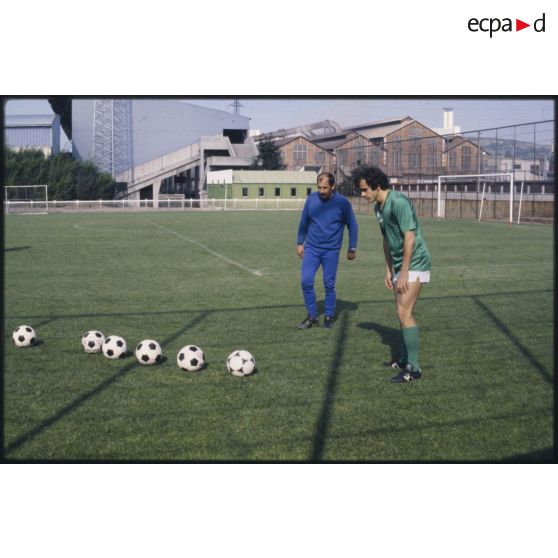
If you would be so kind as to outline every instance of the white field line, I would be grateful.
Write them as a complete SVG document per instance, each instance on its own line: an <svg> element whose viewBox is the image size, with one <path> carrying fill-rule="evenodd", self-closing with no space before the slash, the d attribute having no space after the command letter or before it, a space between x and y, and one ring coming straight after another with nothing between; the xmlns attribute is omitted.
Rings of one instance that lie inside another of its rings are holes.
<svg viewBox="0 0 558 558"><path fill-rule="evenodd" d="M252 270L238 262L229 258L210 249L206 246L195 240L191 239L157 223L146 219L143 220L152 225L160 228L178 237L183 240L188 242L206 251L214 256L251 274L257 276L263 276L262 270Z"/></svg>
<svg viewBox="0 0 558 558"><path fill-rule="evenodd" d="M95 225L91 224L81 225L77 224L73 224L73 227L80 230L85 231L108 232L116 232L118 233L123 231L124 229L113 228Z"/></svg>

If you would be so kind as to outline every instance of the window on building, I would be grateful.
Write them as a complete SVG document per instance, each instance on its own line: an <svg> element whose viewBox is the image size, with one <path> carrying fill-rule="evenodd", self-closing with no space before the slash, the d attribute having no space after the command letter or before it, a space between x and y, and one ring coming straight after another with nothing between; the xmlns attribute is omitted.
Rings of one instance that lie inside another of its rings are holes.
<svg viewBox="0 0 558 558"><path fill-rule="evenodd" d="M314 157L316 163L321 163L324 161L325 157L325 152L320 150L321 151L316 151Z"/></svg>
<svg viewBox="0 0 558 558"><path fill-rule="evenodd" d="M391 149L391 162L394 169L401 169L402 163L402 145L401 141L402 137L399 135L395 135L391 138L389 146Z"/></svg>
<svg viewBox="0 0 558 558"><path fill-rule="evenodd" d="M297 195L297 191L296 187L292 187L291 190L291 196L295 196Z"/></svg>
<svg viewBox="0 0 558 558"><path fill-rule="evenodd" d="M536 165L532 164L530 166L530 170L532 174L538 176L540 172L540 167L537 163Z"/></svg>
<svg viewBox="0 0 558 558"><path fill-rule="evenodd" d="M419 169L420 167L420 152L414 151L409 153L409 168L412 169Z"/></svg>
<svg viewBox="0 0 558 558"><path fill-rule="evenodd" d="M306 163L307 161L307 148L306 144L297 144L293 146L293 154L295 163Z"/></svg>
<svg viewBox="0 0 558 558"><path fill-rule="evenodd" d="M422 128L418 126L413 126L409 127L409 139L414 139L423 137L422 136Z"/></svg>
<svg viewBox="0 0 558 558"><path fill-rule="evenodd" d="M280 196L280 187L275 187L275 195L276 197Z"/></svg>
<svg viewBox="0 0 558 558"><path fill-rule="evenodd" d="M437 138L429 138L427 142L427 150L428 168L431 170L436 169L438 165L437 149L438 145Z"/></svg>
<svg viewBox="0 0 558 558"><path fill-rule="evenodd" d="M430 151L429 149L428 154L428 167L429 169L433 169L437 168L437 161L436 152L434 151Z"/></svg>
<svg viewBox="0 0 558 558"><path fill-rule="evenodd" d="M380 151L376 148L372 150L371 157L371 161L372 165L377 166L379 166L380 162Z"/></svg>
<svg viewBox="0 0 558 558"><path fill-rule="evenodd" d="M356 164L359 165L366 160L366 141L361 139L360 139L355 142L354 159L357 161Z"/></svg>
<svg viewBox="0 0 558 558"><path fill-rule="evenodd" d="M453 171L457 169L457 158L455 149L451 151L450 150L448 158L449 162L449 169Z"/></svg>
<svg viewBox="0 0 558 558"><path fill-rule="evenodd" d="M264 195L264 189L263 187L259 187L259 188L258 192L260 197L263 197Z"/></svg>
<svg viewBox="0 0 558 558"><path fill-rule="evenodd" d="M242 195L243 197L247 197L248 195L248 189L247 187L243 187L242 190Z"/></svg>
<svg viewBox="0 0 558 558"><path fill-rule="evenodd" d="M312 188L310 187L308 187L307 190L307 196L309 196L312 192Z"/></svg>
<svg viewBox="0 0 558 558"><path fill-rule="evenodd" d="M514 166L514 170L521 170L521 164L519 163L515 163Z"/></svg>
<svg viewBox="0 0 558 558"><path fill-rule="evenodd" d="M463 151L462 158L463 156L462 165L462 170L466 171L470 170L471 166L471 147L469 146L465 146L463 147Z"/></svg>
<svg viewBox="0 0 558 558"><path fill-rule="evenodd" d="M394 168L396 169L400 169L402 164L402 148L401 144L397 144L393 147L392 156L392 163Z"/></svg>

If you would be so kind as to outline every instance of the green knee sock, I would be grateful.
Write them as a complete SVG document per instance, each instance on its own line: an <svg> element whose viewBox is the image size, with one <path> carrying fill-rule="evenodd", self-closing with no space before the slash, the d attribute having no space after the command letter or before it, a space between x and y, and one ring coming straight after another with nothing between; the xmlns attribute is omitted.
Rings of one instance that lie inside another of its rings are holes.
<svg viewBox="0 0 558 558"><path fill-rule="evenodd" d="M414 327L402 328L402 334L407 352L407 362L412 365L414 370L418 370L419 368L418 351L419 353L419 331L417 326L412 326Z"/></svg>
<svg viewBox="0 0 558 558"><path fill-rule="evenodd" d="M401 329L400 348L400 359L399 359L403 364L407 364L408 360L408 355L404 337L403 333L403 329Z"/></svg>

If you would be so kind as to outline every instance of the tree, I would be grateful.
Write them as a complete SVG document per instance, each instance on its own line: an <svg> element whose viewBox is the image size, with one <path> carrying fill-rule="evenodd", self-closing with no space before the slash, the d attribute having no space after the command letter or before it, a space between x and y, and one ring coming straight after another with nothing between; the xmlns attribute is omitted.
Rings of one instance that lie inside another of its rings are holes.
<svg viewBox="0 0 558 558"><path fill-rule="evenodd" d="M255 158L250 168L260 170L282 170L283 168L281 153L279 149L270 138L264 138L258 145L258 154Z"/></svg>
<svg viewBox="0 0 558 558"><path fill-rule="evenodd" d="M47 183L50 188L50 199L63 200L75 199L76 196L73 173L75 165L75 162L69 154L60 154L51 158L48 178Z"/></svg>
<svg viewBox="0 0 558 558"><path fill-rule="evenodd" d="M61 153L46 157L42 151L34 149L17 151L7 149L5 159L6 167L5 185L38 185L47 184L49 188L49 198L54 200L89 199L112 199L119 185L110 174L100 172L92 162L74 160L69 153Z"/></svg>

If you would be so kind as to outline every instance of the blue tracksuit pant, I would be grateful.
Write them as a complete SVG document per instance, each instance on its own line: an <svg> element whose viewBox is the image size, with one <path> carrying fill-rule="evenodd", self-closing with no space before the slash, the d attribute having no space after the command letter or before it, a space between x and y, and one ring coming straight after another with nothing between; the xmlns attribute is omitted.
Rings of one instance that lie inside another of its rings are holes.
<svg viewBox="0 0 558 558"><path fill-rule="evenodd" d="M318 316L314 286L315 276L320 265L322 266L325 295L325 312L326 316L334 317L336 300L335 282L339 258L339 250L330 250L318 249L307 245L304 249L301 271L301 284L306 308L309 316L314 317Z"/></svg>

